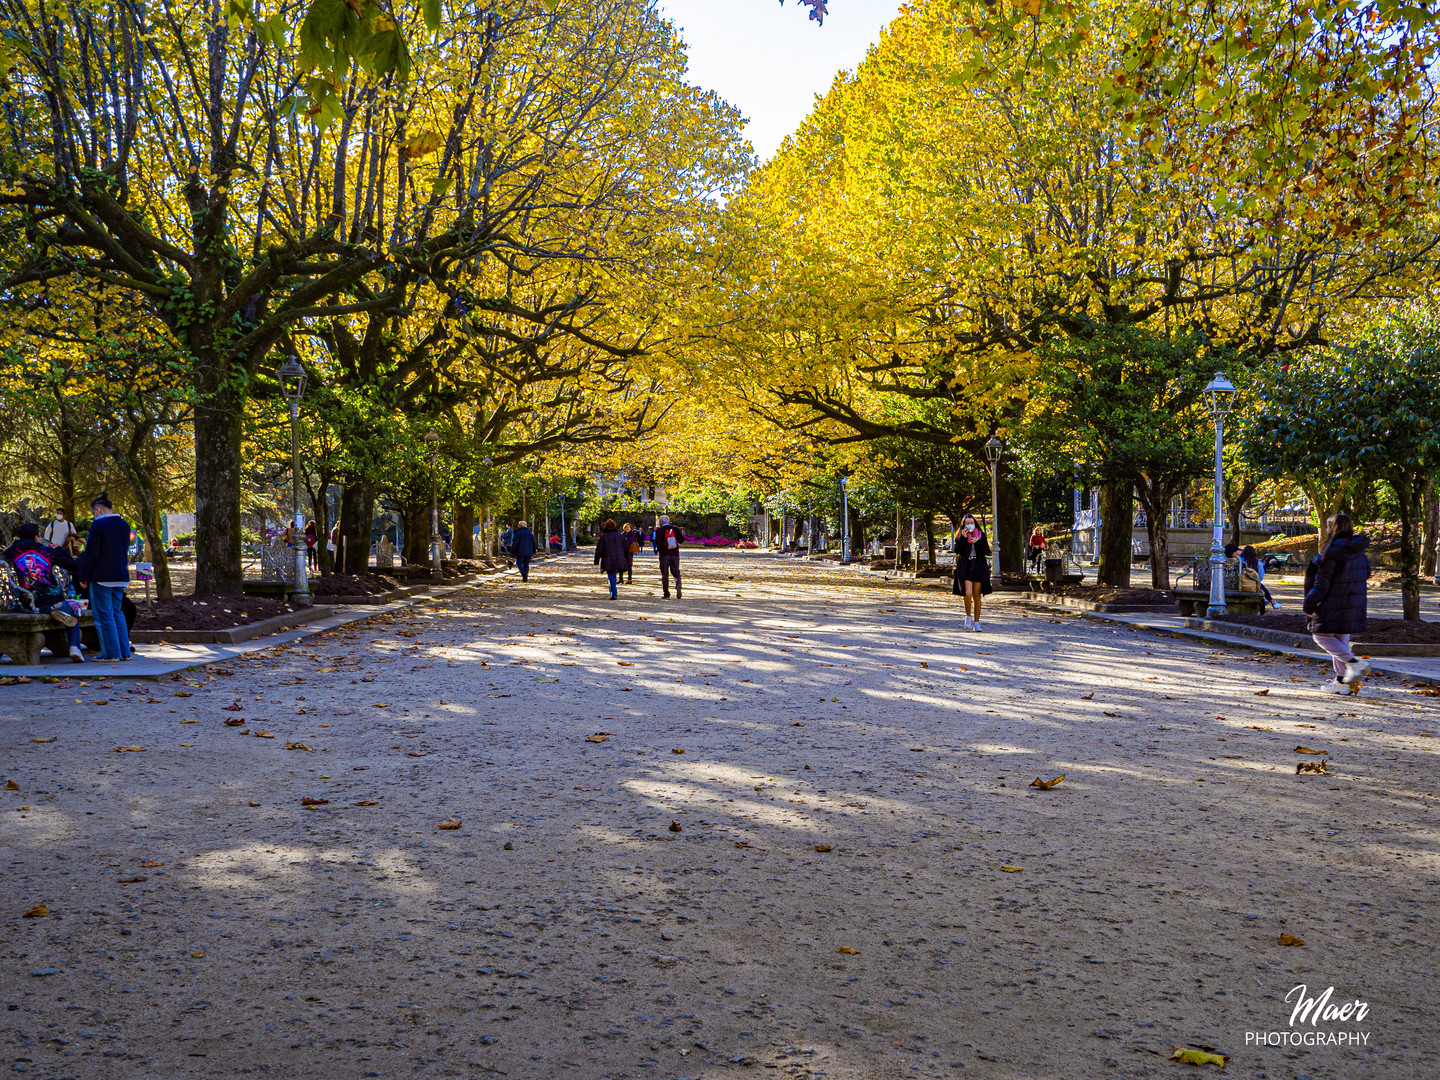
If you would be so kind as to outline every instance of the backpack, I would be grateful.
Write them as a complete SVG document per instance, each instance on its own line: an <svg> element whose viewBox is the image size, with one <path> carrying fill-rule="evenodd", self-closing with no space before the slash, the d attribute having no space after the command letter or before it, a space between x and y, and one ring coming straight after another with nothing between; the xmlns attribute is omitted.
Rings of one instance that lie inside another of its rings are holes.
<svg viewBox="0 0 1440 1080"><path fill-rule="evenodd" d="M659 546L663 549L669 551L678 551L678 532L673 526L667 525L660 528L658 538L660 542Z"/></svg>
<svg viewBox="0 0 1440 1080"><path fill-rule="evenodd" d="M16 556L14 564L16 573L20 586L34 594L37 602L48 602L51 597L59 597L61 593L53 575L54 564L50 556L41 550L32 549L20 553Z"/></svg>

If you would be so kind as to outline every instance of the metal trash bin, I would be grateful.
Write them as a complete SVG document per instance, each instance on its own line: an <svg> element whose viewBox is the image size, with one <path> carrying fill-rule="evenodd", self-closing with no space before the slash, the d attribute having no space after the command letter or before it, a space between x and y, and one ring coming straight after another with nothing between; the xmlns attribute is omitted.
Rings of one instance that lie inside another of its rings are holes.
<svg viewBox="0 0 1440 1080"><path fill-rule="evenodd" d="M1045 558L1044 563L1044 571L1045 581L1049 584L1059 584L1064 574L1065 559L1060 558Z"/></svg>

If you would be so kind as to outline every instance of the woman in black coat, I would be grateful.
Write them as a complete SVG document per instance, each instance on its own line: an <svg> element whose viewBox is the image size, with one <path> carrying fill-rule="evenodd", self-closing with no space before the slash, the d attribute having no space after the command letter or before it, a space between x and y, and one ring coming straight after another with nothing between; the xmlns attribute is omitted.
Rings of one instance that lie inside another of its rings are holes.
<svg viewBox="0 0 1440 1080"><path fill-rule="evenodd" d="M1365 631L1367 624L1367 583L1371 568L1366 552L1369 542L1367 536L1354 534L1352 521L1347 514L1339 513L1328 518L1319 552L1306 568L1303 611L1311 617L1309 627L1316 644L1331 656L1335 677L1321 688L1332 693L1350 693L1353 685L1370 669L1369 664L1355 655L1350 647L1351 636Z"/></svg>
<svg viewBox="0 0 1440 1080"><path fill-rule="evenodd" d="M593 564L600 566L607 574L611 599L618 599L617 586L619 576L627 572L631 566L631 558L624 536L613 519L607 519L603 525L603 530L597 542Z"/></svg>
<svg viewBox="0 0 1440 1080"><path fill-rule="evenodd" d="M962 521L960 529L953 542L956 560L953 575L952 594L964 596L965 612L965 630L981 631L981 597L992 592L989 559L991 552L988 541L973 515L967 514Z"/></svg>

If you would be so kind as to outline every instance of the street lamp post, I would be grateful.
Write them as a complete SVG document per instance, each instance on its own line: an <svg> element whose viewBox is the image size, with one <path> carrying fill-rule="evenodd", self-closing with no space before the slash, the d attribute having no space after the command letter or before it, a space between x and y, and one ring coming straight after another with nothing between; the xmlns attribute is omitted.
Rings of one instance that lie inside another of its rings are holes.
<svg viewBox="0 0 1440 1080"><path fill-rule="evenodd" d="M842 563L848 565L851 561L850 536L848 512L848 477L843 475L839 478L842 500Z"/></svg>
<svg viewBox="0 0 1440 1080"><path fill-rule="evenodd" d="M998 521L998 464L1002 456L1004 444L998 437L992 435L984 445L984 453L990 468L992 483L992 550L994 554L996 579L1003 579L1000 561L1000 537Z"/></svg>
<svg viewBox="0 0 1440 1080"><path fill-rule="evenodd" d="M1203 392L1209 405L1215 423L1215 458L1213 528L1210 558L1211 578L1207 617L1224 616L1227 612L1224 577L1225 559L1223 547L1223 422L1237 395L1237 390L1223 373L1217 372Z"/></svg>
<svg viewBox="0 0 1440 1080"><path fill-rule="evenodd" d="M300 470L298 446L298 409L305 390L306 374L295 355L290 355L278 371L282 394L289 405L292 441L292 502L294 549L294 579L291 592L292 604L305 607L310 601L306 563L305 528L300 499Z"/></svg>
<svg viewBox="0 0 1440 1080"><path fill-rule="evenodd" d="M433 427L425 434L424 439L430 446L432 458L432 495L431 518L431 566L433 574L438 578L442 573L442 554L439 512L438 507L438 444L441 438Z"/></svg>

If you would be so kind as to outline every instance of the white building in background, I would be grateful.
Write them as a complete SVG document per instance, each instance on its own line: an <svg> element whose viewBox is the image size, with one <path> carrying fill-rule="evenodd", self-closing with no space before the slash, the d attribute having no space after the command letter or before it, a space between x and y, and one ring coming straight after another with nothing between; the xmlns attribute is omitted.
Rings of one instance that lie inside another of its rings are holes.
<svg viewBox="0 0 1440 1080"><path fill-rule="evenodd" d="M175 536L193 534L196 522L195 515L190 513L161 514L162 538L166 543Z"/></svg>

